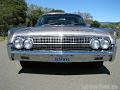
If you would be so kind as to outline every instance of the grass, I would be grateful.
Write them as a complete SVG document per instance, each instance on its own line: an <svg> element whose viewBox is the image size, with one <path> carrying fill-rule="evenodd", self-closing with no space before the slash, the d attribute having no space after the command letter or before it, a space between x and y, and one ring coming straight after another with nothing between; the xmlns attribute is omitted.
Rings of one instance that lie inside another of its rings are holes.
<svg viewBox="0 0 120 90"><path fill-rule="evenodd" d="M7 37L0 36L0 41L3 41L7 39Z"/></svg>
<svg viewBox="0 0 120 90"><path fill-rule="evenodd" d="M120 30L118 30L117 33L117 39L120 39Z"/></svg>

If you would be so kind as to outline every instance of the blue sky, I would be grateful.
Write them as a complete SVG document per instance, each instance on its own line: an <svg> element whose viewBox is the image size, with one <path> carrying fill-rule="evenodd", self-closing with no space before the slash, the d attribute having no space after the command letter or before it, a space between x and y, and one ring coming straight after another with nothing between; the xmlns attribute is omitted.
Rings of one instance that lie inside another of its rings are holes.
<svg viewBox="0 0 120 90"><path fill-rule="evenodd" d="M120 0L27 0L25 1L29 4L35 4L39 6L46 7L50 8L61 9L69 13L72 13L77 11L84 12L88 12L92 15L94 19L99 21L102 22L117 22L119 21L120 23Z"/></svg>

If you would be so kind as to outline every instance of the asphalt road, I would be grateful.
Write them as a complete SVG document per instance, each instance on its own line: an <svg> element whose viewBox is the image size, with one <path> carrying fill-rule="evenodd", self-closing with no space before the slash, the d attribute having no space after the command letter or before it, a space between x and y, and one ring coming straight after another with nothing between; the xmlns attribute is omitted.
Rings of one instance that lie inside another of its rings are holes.
<svg viewBox="0 0 120 90"><path fill-rule="evenodd" d="M6 42L0 42L0 90L91 90L120 90L120 49L120 41L118 41L119 46L118 46L116 59L115 60L114 62L105 62L103 67L100 69L98 69L87 67L83 65L82 67L79 65L43 65L40 67L32 69L25 69L21 67L18 61L10 61L7 54L6 46Z"/></svg>

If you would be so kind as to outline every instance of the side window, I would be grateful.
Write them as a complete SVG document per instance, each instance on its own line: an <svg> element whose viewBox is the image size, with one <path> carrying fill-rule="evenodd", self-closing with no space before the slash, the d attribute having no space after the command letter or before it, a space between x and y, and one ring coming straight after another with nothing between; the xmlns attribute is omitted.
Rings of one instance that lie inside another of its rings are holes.
<svg viewBox="0 0 120 90"><path fill-rule="evenodd" d="M85 25L86 24L83 18L81 17L79 17L79 22L83 25Z"/></svg>
<svg viewBox="0 0 120 90"><path fill-rule="evenodd" d="M44 18L42 17L40 21L40 25L43 25L44 23Z"/></svg>
<svg viewBox="0 0 120 90"><path fill-rule="evenodd" d="M38 20L36 25L34 26L40 26L44 24L44 18L42 17L41 16Z"/></svg>

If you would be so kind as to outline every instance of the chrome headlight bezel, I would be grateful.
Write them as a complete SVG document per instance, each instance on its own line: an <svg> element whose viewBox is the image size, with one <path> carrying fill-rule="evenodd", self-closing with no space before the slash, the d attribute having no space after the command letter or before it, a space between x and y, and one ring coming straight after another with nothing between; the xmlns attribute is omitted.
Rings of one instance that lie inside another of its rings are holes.
<svg viewBox="0 0 120 90"><path fill-rule="evenodd" d="M107 49L110 47L110 41L106 39L102 39L101 41L101 45L100 45L102 49L106 50Z"/></svg>
<svg viewBox="0 0 120 90"><path fill-rule="evenodd" d="M99 39L92 39L90 43L91 44L91 48L97 50L100 48L100 43Z"/></svg>
<svg viewBox="0 0 120 90"><path fill-rule="evenodd" d="M31 49L33 46L33 39L32 38L28 38L24 40L24 48L27 49Z"/></svg>
<svg viewBox="0 0 120 90"><path fill-rule="evenodd" d="M22 49L23 47L24 39L21 37L17 37L14 42L14 47L17 49Z"/></svg>

